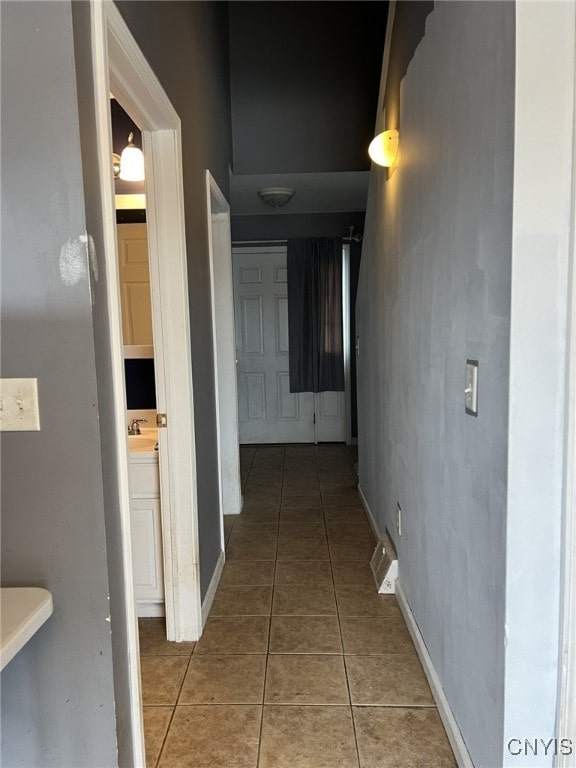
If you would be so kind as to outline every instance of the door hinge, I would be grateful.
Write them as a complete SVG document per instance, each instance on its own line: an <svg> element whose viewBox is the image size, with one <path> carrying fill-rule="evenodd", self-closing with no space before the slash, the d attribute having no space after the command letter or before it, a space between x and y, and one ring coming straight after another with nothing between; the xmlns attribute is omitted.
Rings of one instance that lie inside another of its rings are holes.
<svg viewBox="0 0 576 768"><path fill-rule="evenodd" d="M167 414L163 413L157 413L156 418L156 424L158 428L166 428L167 426Z"/></svg>

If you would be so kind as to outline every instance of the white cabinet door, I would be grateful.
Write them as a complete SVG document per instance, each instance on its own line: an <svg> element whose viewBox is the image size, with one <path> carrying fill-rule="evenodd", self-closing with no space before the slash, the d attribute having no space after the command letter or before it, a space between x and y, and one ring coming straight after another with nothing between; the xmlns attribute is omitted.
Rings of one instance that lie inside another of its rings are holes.
<svg viewBox="0 0 576 768"><path fill-rule="evenodd" d="M164 600L161 521L160 514L160 498L133 498L131 504L133 567L133 571L136 595L138 601L160 602Z"/></svg>
<svg viewBox="0 0 576 768"><path fill-rule="evenodd" d="M147 231L146 224L117 224L117 237L121 294L123 341L125 345L153 345Z"/></svg>
<svg viewBox="0 0 576 768"><path fill-rule="evenodd" d="M236 332L239 425L240 443L291 443L315 441L314 417L314 398L312 393L291 394L289 387L288 332L286 250L286 246L265 248L234 248L233 253L235 318Z"/></svg>

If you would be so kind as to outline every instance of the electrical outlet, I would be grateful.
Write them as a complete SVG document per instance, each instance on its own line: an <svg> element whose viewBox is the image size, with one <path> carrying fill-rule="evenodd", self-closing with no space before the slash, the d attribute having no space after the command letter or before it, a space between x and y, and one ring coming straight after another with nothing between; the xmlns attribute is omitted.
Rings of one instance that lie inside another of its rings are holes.
<svg viewBox="0 0 576 768"><path fill-rule="evenodd" d="M400 505L397 501L396 508L396 526L399 537L400 536L402 535L402 510Z"/></svg>

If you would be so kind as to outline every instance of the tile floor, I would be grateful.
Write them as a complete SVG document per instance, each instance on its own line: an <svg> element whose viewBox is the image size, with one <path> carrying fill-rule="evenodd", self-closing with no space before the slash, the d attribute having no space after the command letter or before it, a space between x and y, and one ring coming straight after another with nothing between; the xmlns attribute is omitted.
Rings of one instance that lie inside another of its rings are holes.
<svg viewBox="0 0 576 768"><path fill-rule="evenodd" d="M165 641L163 619L143 619L140 626L147 765L168 768L443 768L456 764L417 656L394 596L377 595L368 563L374 547L373 535L356 493L351 454L344 445L241 447L244 500L243 515L225 520L227 562L202 639L197 643L176 644Z"/></svg>

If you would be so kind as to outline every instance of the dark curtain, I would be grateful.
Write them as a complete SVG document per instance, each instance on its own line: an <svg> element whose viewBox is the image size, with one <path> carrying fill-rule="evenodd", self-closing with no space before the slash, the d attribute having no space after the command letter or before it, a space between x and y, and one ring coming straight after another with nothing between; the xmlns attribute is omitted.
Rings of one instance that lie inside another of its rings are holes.
<svg viewBox="0 0 576 768"><path fill-rule="evenodd" d="M288 240L287 259L290 391L294 393L303 392L344 391L343 337L342 324L342 241L338 238Z"/></svg>

